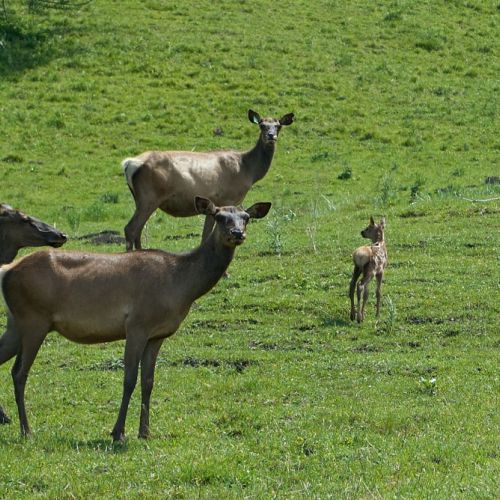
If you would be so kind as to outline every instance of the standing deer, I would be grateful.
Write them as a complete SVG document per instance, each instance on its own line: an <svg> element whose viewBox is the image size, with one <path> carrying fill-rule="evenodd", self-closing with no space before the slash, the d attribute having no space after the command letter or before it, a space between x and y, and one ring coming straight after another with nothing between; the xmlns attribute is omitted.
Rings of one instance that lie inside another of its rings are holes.
<svg viewBox="0 0 500 500"><path fill-rule="evenodd" d="M387 251L384 238L385 218L382 218L378 224L375 223L373 217L370 217L370 223L365 229L361 231L361 236L365 238L371 239L373 244L359 247L353 254L354 269L350 285L349 296L350 294L351 308L350 319L354 321L355 317L360 324L364 319L365 313L365 307L368 297L368 284L375 275L377 281L376 296L376 316L379 317L380 312L381 290L381 286L385 268L387 263ZM354 295L356 287L356 283L361 274L363 274L361 279L357 285L357 300L358 306L357 315L354 301ZM364 298L361 306L361 296Z"/></svg>
<svg viewBox="0 0 500 500"><path fill-rule="evenodd" d="M11 262L16 256L20 248L31 246L39 246L48 245L54 247L59 247L67 241L67 237L62 233L53 227L33 217L29 216L18 210L13 209L12 207L6 204L0 204L0 265Z"/></svg>
<svg viewBox="0 0 500 500"><path fill-rule="evenodd" d="M154 211L158 208L175 217L184 217L196 215L192 201L195 196L199 195L210 199L217 205L237 205L241 203L252 185L264 177L270 168L278 135L282 127L292 124L294 117L292 112L279 119L271 118L262 118L254 111L248 110L248 120L260 126L260 134L256 146L247 152L227 151L199 152L173 151L148 151L136 157L125 159L122 163L126 180L134 198L136 209L131 219L125 227L126 250L141 249L141 234L145 224ZM209 235L214 224L213 217L209 216L205 219L202 240Z"/></svg>
<svg viewBox="0 0 500 500"><path fill-rule="evenodd" d="M140 363L142 392L139 437L147 438L149 434L149 407L157 355L164 339L174 334L189 311L191 304L214 287L232 261L236 247L244 242L246 225L250 218L258 219L267 216L271 203L256 203L246 210L231 206L217 207L207 198L195 197L196 213L214 216L215 224L211 233L195 250L180 255L157 250L112 254L41 251L29 255L17 262L3 267L0 272L1 287L8 310L7 328L0 340L0 365L17 355L12 371L13 382L22 436L30 433L24 402L25 384L32 364L48 332L55 330L68 339L83 344L99 343L125 339L123 395L117 420L111 434L114 441L123 441L125 437L125 422L130 398L135 388ZM9 418L0 410L5 423Z"/></svg>

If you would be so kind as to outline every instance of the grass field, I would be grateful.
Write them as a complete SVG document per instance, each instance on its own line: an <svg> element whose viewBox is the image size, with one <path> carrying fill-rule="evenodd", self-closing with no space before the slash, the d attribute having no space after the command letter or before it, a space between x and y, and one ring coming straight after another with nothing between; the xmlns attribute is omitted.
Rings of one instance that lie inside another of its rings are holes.
<svg viewBox="0 0 500 500"><path fill-rule="evenodd" d="M250 107L264 116L295 112L296 122L282 131L270 173L251 190L244 202L273 201L270 216L249 226L247 243L238 250L228 278L198 302L176 335L166 341L160 354L152 400L151 440L136 439L140 401L138 389L130 403L127 444L112 447L109 433L116 417L122 392L122 343L88 346L71 344L56 334L48 335L26 384L28 412L34 435L28 440L20 439L9 362L0 368L0 404L13 416L13 425L0 428L0 496L4 498L174 497L183 498L499 498L498 379L500 184L498 119L499 3L488 0L360 1L317 0L186 2L95 0L77 10L29 12L22 1L6 1L7 13L0 22L0 199L63 229L71 238L64 248L107 252L123 250L124 244L95 245L85 235L104 230L122 231L134 208L120 168L121 159L149 149L248 149L255 143L259 130L245 116ZM365 324L349 322L348 286L352 270L351 252L365 241L359 236L370 216L387 218L386 237L389 255L380 321L374 319L374 286ZM199 244L202 218L174 219L158 211L150 220L143 235L147 247L184 251ZM2 308L0 326L6 326Z"/></svg>

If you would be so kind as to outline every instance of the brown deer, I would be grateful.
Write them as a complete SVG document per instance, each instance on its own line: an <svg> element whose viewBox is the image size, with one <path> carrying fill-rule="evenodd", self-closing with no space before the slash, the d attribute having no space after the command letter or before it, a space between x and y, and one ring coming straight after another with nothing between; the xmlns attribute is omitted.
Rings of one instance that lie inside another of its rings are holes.
<svg viewBox="0 0 500 500"><path fill-rule="evenodd" d="M376 277L377 282L376 295L376 315L378 319L380 313L381 291L381 286L385 268L387 263L387 251L384 238L385 218L382 218L378 224L375 223L373 217L370 217L370 224L362 231L360 235L371 240L373 244L359 247L353 254L354 270L350 284L350 288L349 292L351 304L351 311L350 316L351 320L357 319L359 324L364 320L365 312L365 307L368 297L368 286L373 277ZM358 304L357 315L354 300L354 295L356 288L357 282L357 301ZM357 281L362 273L362 277L358 284ZM363 299L361 306L361 295Z"/></svg>
<svg viewBox="0 0 500 500"><path fill-rule="evenodd" d="M54 247L59 247L67 241L67 236L51 226L33 217L29 216L18 210L13 209L11 206L2 203L0 206L0 265L8 263L14 260L20 248L31 246L39 246L48 245Z"/></svg>
<svg viewBox="0 0 500 500"><path fill-rule="evenodd" d="M24 396L26 380L35 357L48 332L55 330L68 339L83 344L99 343L125 339L123 396L117 420L111 434L114 441L123 441L125 437L125 423L129 402L137 380L139 364L141 365L141 407L139 437L146 438L149 434L149 407L157 355L164 339L174 334L187 314L193 302L214 287L233 259L235 247L243 243L246 237L245 229L249 218L263 218L270 210L271 203L256 203L246 210L231 206L217 207L207 198L195 197L196 213L214 216L215 224L211 233L195 250L180 255L156 250L111 254L39 251L3 268L1 286L8 311L7 330L0 339L0 365L17 355L12 372L22 436L30 433L25 409ZM9 419L2 410L4 423Z"/></svg>
<svg viewBox="0 0 500 500"><path fill-rule="evenodd" d="M196 152L176 151L148 151L136 157L125 159L122 163L126 180L134 198L136 209L131 219L125 227L126 250L141 249L141 234L145 224L154 211L158 208L175 217L186 217L196 215L192 201L197 195L210 199L217 205L240 205L251 186L266 175L271 165L279 132L283 126L292 124L294 117L292 112L278 119L272 118L262 118L254 111L248 110L248 120L260 126L260 134L256 146L247 152L231 151ZM213 217L208 216L205 220L202 238L206 239L214 224Z"/></svg>

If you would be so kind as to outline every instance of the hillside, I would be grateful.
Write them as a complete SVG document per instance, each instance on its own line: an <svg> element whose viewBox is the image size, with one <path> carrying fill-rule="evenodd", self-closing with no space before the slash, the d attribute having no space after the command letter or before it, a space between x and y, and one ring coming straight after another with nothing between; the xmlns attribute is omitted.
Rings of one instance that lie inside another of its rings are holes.
<svg viewBox="0 0 500 500"><path fill-rule="evenodd" d="M119 166L123 159L151 149L196 151L252 148L259 129L247 119L248 108L275 118L293 111L296 122L281 131L270 173L250 190L244 205L263 200L274 203L269 218L250 224L246 244L239 248L228 278L198 302L176 335L166 341L160 353L153 396L152 439L146 442L136 439L140 399L138 387L130 405L127 445L113 448L108 433L118 410L122 384L123 343L84 348L51 334L41 350L27 384L27 405L35 436L26 443L19 438L8 362L0 370L0 403L13 417L14 425L0 427L3 455L0 494L4 497L158 497L404 498L498 497L498 259L500 208L498 112L499 8L492 0L413 1L317 0L186 2L104 0L90 2L76 9L28 11L23 1L6 2L7 14L0 21L0 199L57 226L71 236L64 248L122 252L124 244L94 245L84 236L104 230L122 232L135 207ZM352 270L351 252L366 241L359 235L371 216L386 216L389 263L384 282L381 320L374 320L374 285L364 325L350 323L347 293ZM157 210L145 228L145 246L183 252L199 244L202 218L175 219Z"/></svg>

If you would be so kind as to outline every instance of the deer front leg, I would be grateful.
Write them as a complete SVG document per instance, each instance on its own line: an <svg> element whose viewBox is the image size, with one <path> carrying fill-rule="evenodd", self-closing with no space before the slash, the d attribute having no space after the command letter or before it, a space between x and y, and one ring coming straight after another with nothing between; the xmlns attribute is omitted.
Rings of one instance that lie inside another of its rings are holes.
<svg viewBox="0 0 500 500"><path fill-rule="evenodd" d="M24 336L20 333L21 329L18 325L17 331L23 339L22 343L11 372L13 380L14 386L15 397L18 409L21 434L23 436L27 436L31 433L27 417L25 405L25 389L26 383L30 369L43 342L49 329L42 325L37 330L27 325Z"/></svg>
<svg viewBox="0 0 500 500"><path fill-rule="evenodd" d="M139 438L149 438L149 416L150 398L154 383L154 374L157 356L164 339L153 339L148 342L144 351L141 361L141 408L139 432Z"/></svg>
<svg viewBox="0 0 500 500"><path fill-rule="evenodd" d="M124 364L125 365L122 400L117 420L111 433L114 442L125 442L125 425L129 402L136 385L138 373L139 363L144 351L147 340L140 331L127 328L127 334L125 347Z"/></svg>
<svg viewBox="0 0 500 500"><path fill-rule="evenodd" d="M11 359L13 357L20 352L21 346L21 338L17 334L14 329L11 323L11 321L9 318L6 332L4 334L0 339L0 365ZM1 406L0 409L0 424L11 424L11 419L5 412Z"/></svg>
<svg viewBox="0 0 500 500"><path fill-rule="evenodd" d="M383 273L378 273L376 276L377 285L376 290L376 317L378 318L380 314L381 296L381 288L383 276Z"/></svg>

